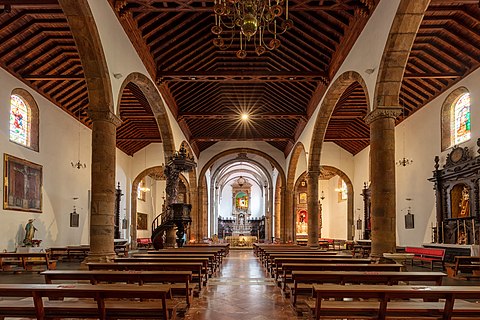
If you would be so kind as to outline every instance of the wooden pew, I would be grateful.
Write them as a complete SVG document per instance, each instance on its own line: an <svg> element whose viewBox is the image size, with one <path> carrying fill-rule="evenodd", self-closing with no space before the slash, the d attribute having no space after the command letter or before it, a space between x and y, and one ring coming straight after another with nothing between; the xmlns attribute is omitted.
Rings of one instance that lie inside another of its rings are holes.
<svg viewBox="0 0 480 320"><path fill-rule="evenodd" d="M162 262L171 263L191 263L189 262L198 263L202 263L203 272L206 276L210 275L209 268L209 261L210 263L209 257L152 257L150 258L135 257L131 258L115 258L113 262L120 263L124 262L139 263L164 263Z"/></svg>
<svg viewBox="0 0 480 320"><path fill-rule="evenodd" d="M391 285L398 284L399 281L405 282L412 281L423 281L434 282L435 285L441 285L443 277L447 274L440 272L414 272L370 271L293 271L292 274L293 286L291 289L292 303L294 307L297 301L297 297L300 292L311 293L312 289L312 284L319 284L324 283L339 284L343 285L347 283L364 284L380 284Z"/></svg>
<svg viewBox="0 0 480 320"><path fill-rule="evenodd" d="M317 264L334 263L357 264L367 264L373 261L370 259L352 259L351 256L345 256L345 258L342 256L322 257L312 256L304 256L302 257L275 257L274 260L273 265L275 277L275 280L278 280L279 275L282 270L282 265L285 263L299 263L300 259L302 264Z"/></svg>
<svg viewBox="0 0 480 320"><path fill-rule="evenodd" d="M458 299L477 299L480 295L480 287L476 286L415 286L357 285L344 286L340 285L324 285L313 285L313 292L316 298L314 303L307 303L309 307L314 309L315 319L323 317L336 317L345 319L360 318L367 318L384 319L388 316L400 319L423 319L428 318L449 320L453 317L458 317L476 319L480 318L480 305ZM424 299L424 301L432 301L445 298L445 302L428 302L409 300L396 301L395 299ZM328 298L340 299L345 298L354 298L354 301L322 301ZM360 299L375 299L379 301L366 300L358 301Z"/></svg>
<svg viewBox="0 0 480 320"><path fill-rule="evenodd" d="M304 251L297 250L292 252L288 251L275 251L269 252L271 251L265 251L261 256L261 262L267 270L272 260L272 258L277 257L292 257L313 256L326 257L330 257L338 255L338 252L330 251L314 251L310 250Z"/></svg>
<svg viewBox="0 0 480 320"><path fill-rule="evenodd" d="M96 319L135 318L140 314L145 318L153 318L158 319L160 314L163 319L176 319L176 307L173 302L166 300L171 297L170 285L145 286L131 285L105 285L75 284L64 285L50 284L0 284L0 297L29 298L33 299L9 300L0 301L0 312L1 318L8 317L28 317L40 320L55 318L92 318ZM82 300L70 301L57 298L82 298ZM148 299L148 301L140 301L126 300L124 299ZM48 298L55 298L55 300L44 300ZM122 299L121 301L109 300L111 299Z"/></svg>
<svg viewBox="0 0 480 320"><path fill-rule="evenodd" d="M331 258L337 257L339 253L331 251L327 252L328 251L301 251L296 253L292 252L266 252L263 256L264 260L263 264L268 271L271 272L273 267L275 257L276 258L292 258L299 257L297 258L306 257ZM351 256L345 256L341 256L340 258L351 259Z"/></svg>
<svg viewBox="0 0 480 320"><path fill-rule="evenodd" d="M220 243L212 244L192 243L188 243L182 248L215 248L220 249L223 253L224 251L224 256L228 255L229 254L230 244L228 243Z"/></svg>
<svg viewBox="0 0 480 320"><path fill-rule="evenodd" d="M352 264L340 263L312 264L295 263L291 264L286 263L282 265L282 269L283 275L281 279L283 291L286 291L286 285L293 281L291 276L293 271L369 271L373 272L378 271L393 271L400 272L403 265L399 264Z"/></svg>
<svg viewBox="0 0 480 320"><path fill-rule="evenodd" d="M138 259L136 258L145 259L153 259L176 258L185 258L208 259L208 265L211 269L213 273L219 269L220 265L219 261L214 253L180 253L182 254L174 253L164 253L160 254L135 254L130 258Z"/></svg>
<svg viewBox="0 0 480 320"><path fill-rule="evenodd" d="M0 252L0 268L4 271L19 271L17 270L11 270L11 265L14 264L20 266L24 271L28 271L32 270L32 265L37 264L45 265L45 269L52 269L56 261L50 260L48 252Z"/></svg>
<svg viewBox="0 0 480 320"><path fill-rule="evenodd" d="M210 249L204 250L187 250L167 249L155 251L148 251L147 254L143 253L139 254L134 254L134 257L139 256L145 257L150 256L159 256L176 255L180 256L181 255L189 256L196 255L214 255L215 259L215 264L219 266L222 264L223 259L223 255L221 250L208 250Z"/></svg>
<svg viewBox="0 0 480 320"><path fill-rule="evenodd" d="M471 273L474 271L480 271L480 256L455 256L454 258L453 273L454 278L460 274L461 273L463 277L465 273ZM467 278L475 278L475 275L468 275Z"/></svg>
<svg viewBox="0 0 480 320"><path fill-rule="evenodd" d="M89 270L101 270L134 271L191 271L192 273L193 281L198 280L199 289L201 292L203 282L207 283L207 278L203 271L203 264L194 262L159 262L161 263L153 262L138 263L132 262L121 262L116 263L87 263Z"/></svg>
<svg viewBox="0 0 480 320"><path fill-rule="evenodd" d="M91 284L97 284L101 282L114 282L137 283L141 285L148 283L161 283L165 282L182 284L181 289L185 291L186 301L187 305L190 305L191 301L191 293L192 289L190 285L192 278L192 271L123 271L101 270L49 270L41 273L45 278L45 283L52 284L52 281L64 280L73 281L90 281ZM172 292L179 287L172 285Z"/></svg>

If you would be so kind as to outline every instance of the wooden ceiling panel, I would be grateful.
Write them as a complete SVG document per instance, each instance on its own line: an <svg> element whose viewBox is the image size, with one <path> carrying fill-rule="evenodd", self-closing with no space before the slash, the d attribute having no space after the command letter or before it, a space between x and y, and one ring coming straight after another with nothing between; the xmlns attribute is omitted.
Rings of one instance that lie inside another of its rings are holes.
<svg viewBox="0 0 480 320"><path fill-rule="evenodd" d="M405 108L405 116L409 116L429 102L480 66L480 8L477 3L461 1L436 0L431 2L418 32L407 64L400 94L400 102Z"/></svg>
<svg viewBox="0 0 480 320"><path fill-rule="evenodd" d="M142 38L143 44L135 46L142 57L148 55L157 65L152 75L170 96L165 99L171 102L172 113L177 116L188 139L201 151L216 141L243 138L250 140L266 141L287 153L298 134L308 120L307 110L320 91L329 81L328 74L335 74L330 65L336 53L343 47L350 48L359 32L350 26L362 29L376 5L378 0L333 0L317 1L289 0L289 17L294 21L294 28L280 35L281 46L258 57L253 51L252 43L247 43L247 58L238 60L235 53L239 48L239 33L233 34L231 47L223 52L211 43L215 37L210 30L214 24L213 1L127 0L121 3L110 1L127 33L135 43ZM240 112L250 112L252 119L250 126L242 128L237 121ZM230 39L228 34L224 37L229 44ZM336 63L334 68L338 68L341 63Z"/></svg>

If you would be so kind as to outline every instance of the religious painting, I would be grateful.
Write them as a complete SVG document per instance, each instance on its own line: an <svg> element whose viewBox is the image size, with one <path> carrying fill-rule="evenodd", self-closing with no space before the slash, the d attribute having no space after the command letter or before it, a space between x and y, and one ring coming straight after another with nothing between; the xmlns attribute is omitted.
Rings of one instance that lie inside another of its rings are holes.
<svg viewBox="0 0 480 320"><path fill-rule="evenodd" d="M308 234L308 222L307 224L308 218L308 214L306 210L300 210L297 212L296 227L296 234L299 235L304 235Z"/></svg>
<svg viewBox="0 0 480 320"><path fill-rule="evenodd" d="M247 209L248 207L248 196L247 194L243 192L239 192L236 196L236 208L243 209Z"/></svg>
<svg viewBox="0 0 480 320"><path fill-rule="evenodd" d="M3 208L9 210L15 210L33 212L42 212L42 166L4 153L4 203Z"/></svg>
<svg viewBox="0 0 480 320"><path fill-rule="evenodd" d="M302 204L306 204L307 202L307 193L303 192L299 194L299 203Z"/></svg>
<svg viewBox="0 0 480 320"><path fill-rule="evenodd" d="M143 213L138 213L137 211L137 230L148 230L148 215Z"/></svg>

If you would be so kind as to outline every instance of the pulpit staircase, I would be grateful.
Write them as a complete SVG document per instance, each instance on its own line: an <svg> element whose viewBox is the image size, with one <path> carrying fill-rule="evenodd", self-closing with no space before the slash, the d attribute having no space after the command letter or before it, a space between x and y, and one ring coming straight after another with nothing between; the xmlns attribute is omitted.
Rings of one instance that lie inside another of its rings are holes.
<svg viewBox="0 0 480 320"><path fill-rule="evenodd" d="M164 236L166 232L172 228L176 228L176 242L178 247L182 247L184 243L184 236L186 230L192 221L190 216L191 204L175 203L169 205L165 210L152 221L152 234L151 238L153 246L157 250L164 248ZM174 246L174 243L170 245Z"/></svg>
<svg viewBox="0 0 480 320"><path fill-rule="evenodd" d="M164 248L164 236L166 232L170 229L175 227L175 223L173 217L173 213L170 212L170 210L166 210L158 215L152 222L152 234L151 238L153 246L157 250Z"/></svg>

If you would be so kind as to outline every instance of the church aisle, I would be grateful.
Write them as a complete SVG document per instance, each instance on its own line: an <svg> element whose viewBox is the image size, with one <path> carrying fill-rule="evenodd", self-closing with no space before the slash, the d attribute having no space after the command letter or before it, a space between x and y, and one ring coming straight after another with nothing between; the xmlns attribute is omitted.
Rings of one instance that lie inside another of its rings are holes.
<svg viewBox="0 0 480 320"><path fill-rule="evenodd" d="M252 250L231 250L229 255L224 261L222 269L216 276L209 279L208 286L204 288L199 298L195 298L184 319L189 320L268 320L306 319L308 317L297 317L291 307L288 300L282 296L280 288L275 285L273 279L267 277L262 267L254 255Z"/></svg>

